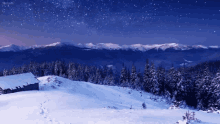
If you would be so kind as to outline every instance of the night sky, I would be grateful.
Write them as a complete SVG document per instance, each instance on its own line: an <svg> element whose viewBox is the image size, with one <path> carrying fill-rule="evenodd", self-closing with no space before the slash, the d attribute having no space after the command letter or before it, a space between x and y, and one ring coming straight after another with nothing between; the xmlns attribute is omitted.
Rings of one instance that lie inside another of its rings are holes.
<svg viewBox="0 0 220 124"><path fill-rule="evenodd" d="M120 45L127 44L150 44L173 43L177 43L189 45L195 45L199 44L204 45L220 45L220 0L0 0L0 45L5 45L12 44L28 46L33 45L40 45L58 42L87 43L116 43Z"/></svg>

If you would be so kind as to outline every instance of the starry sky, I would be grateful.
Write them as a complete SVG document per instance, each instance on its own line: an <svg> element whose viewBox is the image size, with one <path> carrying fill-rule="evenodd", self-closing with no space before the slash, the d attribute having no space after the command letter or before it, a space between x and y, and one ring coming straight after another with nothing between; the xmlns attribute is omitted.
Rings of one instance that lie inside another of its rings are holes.
<svg viewBox="0 0 220 124"><path fill-rule="evenodd" d="M151 44L172 43L176 43L190 45L220 45L220 0L0 0L0 45L4 45L13 44L26 46L35 45L40 45L58 42L85 43L115 43L121 45L128 44Z"/></svg>

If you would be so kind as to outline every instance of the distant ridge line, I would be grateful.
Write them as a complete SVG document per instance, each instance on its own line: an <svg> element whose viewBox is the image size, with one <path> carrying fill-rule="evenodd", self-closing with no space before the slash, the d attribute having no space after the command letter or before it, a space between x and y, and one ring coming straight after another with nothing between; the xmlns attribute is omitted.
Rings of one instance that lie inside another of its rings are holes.
<svg viewBox="0 0 220 124"><path fill-rule="evenodd" d="M87 43L81 44L83 43L74 44L76 43L62 42L55 42L55 43L44 45L35 45L28 47L21 46L15 45L13 44L4 46L0 46L0 52L4 52L11 51L15 52L24 50L29 49L41 48L54 47L67 45L68 46L73 46L81 48L94 49L99 49L116 50L127 50L129 49L137 51L142 51L144 52L153 49L159 50L163 50L163 51L167 49L172 48L176 50L182 50L199 49L207 49L211 48L213 49L217 49L220 47L218 46L207 46L209 47L202 45L186 45L175 43L154 44L145 44L147 45L140 44L122 45L111 43L99 43L95 44L91 43Z"/></svg>

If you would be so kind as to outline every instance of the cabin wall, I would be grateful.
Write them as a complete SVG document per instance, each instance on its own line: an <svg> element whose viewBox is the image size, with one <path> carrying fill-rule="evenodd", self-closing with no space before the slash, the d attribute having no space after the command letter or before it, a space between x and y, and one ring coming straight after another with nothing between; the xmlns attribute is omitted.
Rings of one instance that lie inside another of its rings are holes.
<svg viewBox="0 0 220 124"><path fill-rule="evenodd" d="M30 84L26 86L20 87L16 87L16 89L11 89L13 90L9 89L6 89L2 90L2 94L15 93L15 92L26 91L35 90L39 90L39 83L34 83L36 84ZM1 91L0 89L0 93L1 95Z"/></svg>
<svg viewBox="0 0 220 124"><path fill-rule="evenodd" d="M10 89L4 89L3 95L4 94L12 93L14 92Z"/></svg>
<svg viewBox="0 0 220 124"><path fill-rule="evenodd" d="M34 83L36 84L30 84L26 86L22 87L24 88L24 91L33 90L39 90L39 83Z"/></svg>
<svg viewBox="0 0 220 124"><path fill-rule="evenodd" d="M4 92L2 88L0 86L0 95L4 93L2 92Z"/></svg>

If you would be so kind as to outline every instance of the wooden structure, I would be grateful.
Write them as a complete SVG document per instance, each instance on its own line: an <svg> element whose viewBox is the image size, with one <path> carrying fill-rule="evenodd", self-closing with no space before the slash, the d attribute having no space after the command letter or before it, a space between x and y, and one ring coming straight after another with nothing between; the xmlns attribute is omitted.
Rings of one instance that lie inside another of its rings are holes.
<svg viewBox="0 0 220 124"><path fill-rule="evenodd" d="M5 94L17 92L24 91L35 90L39 90L39 80L31 73L23 73L25 74L12 75L8 76L0 77L0 94Z"/></svg>

